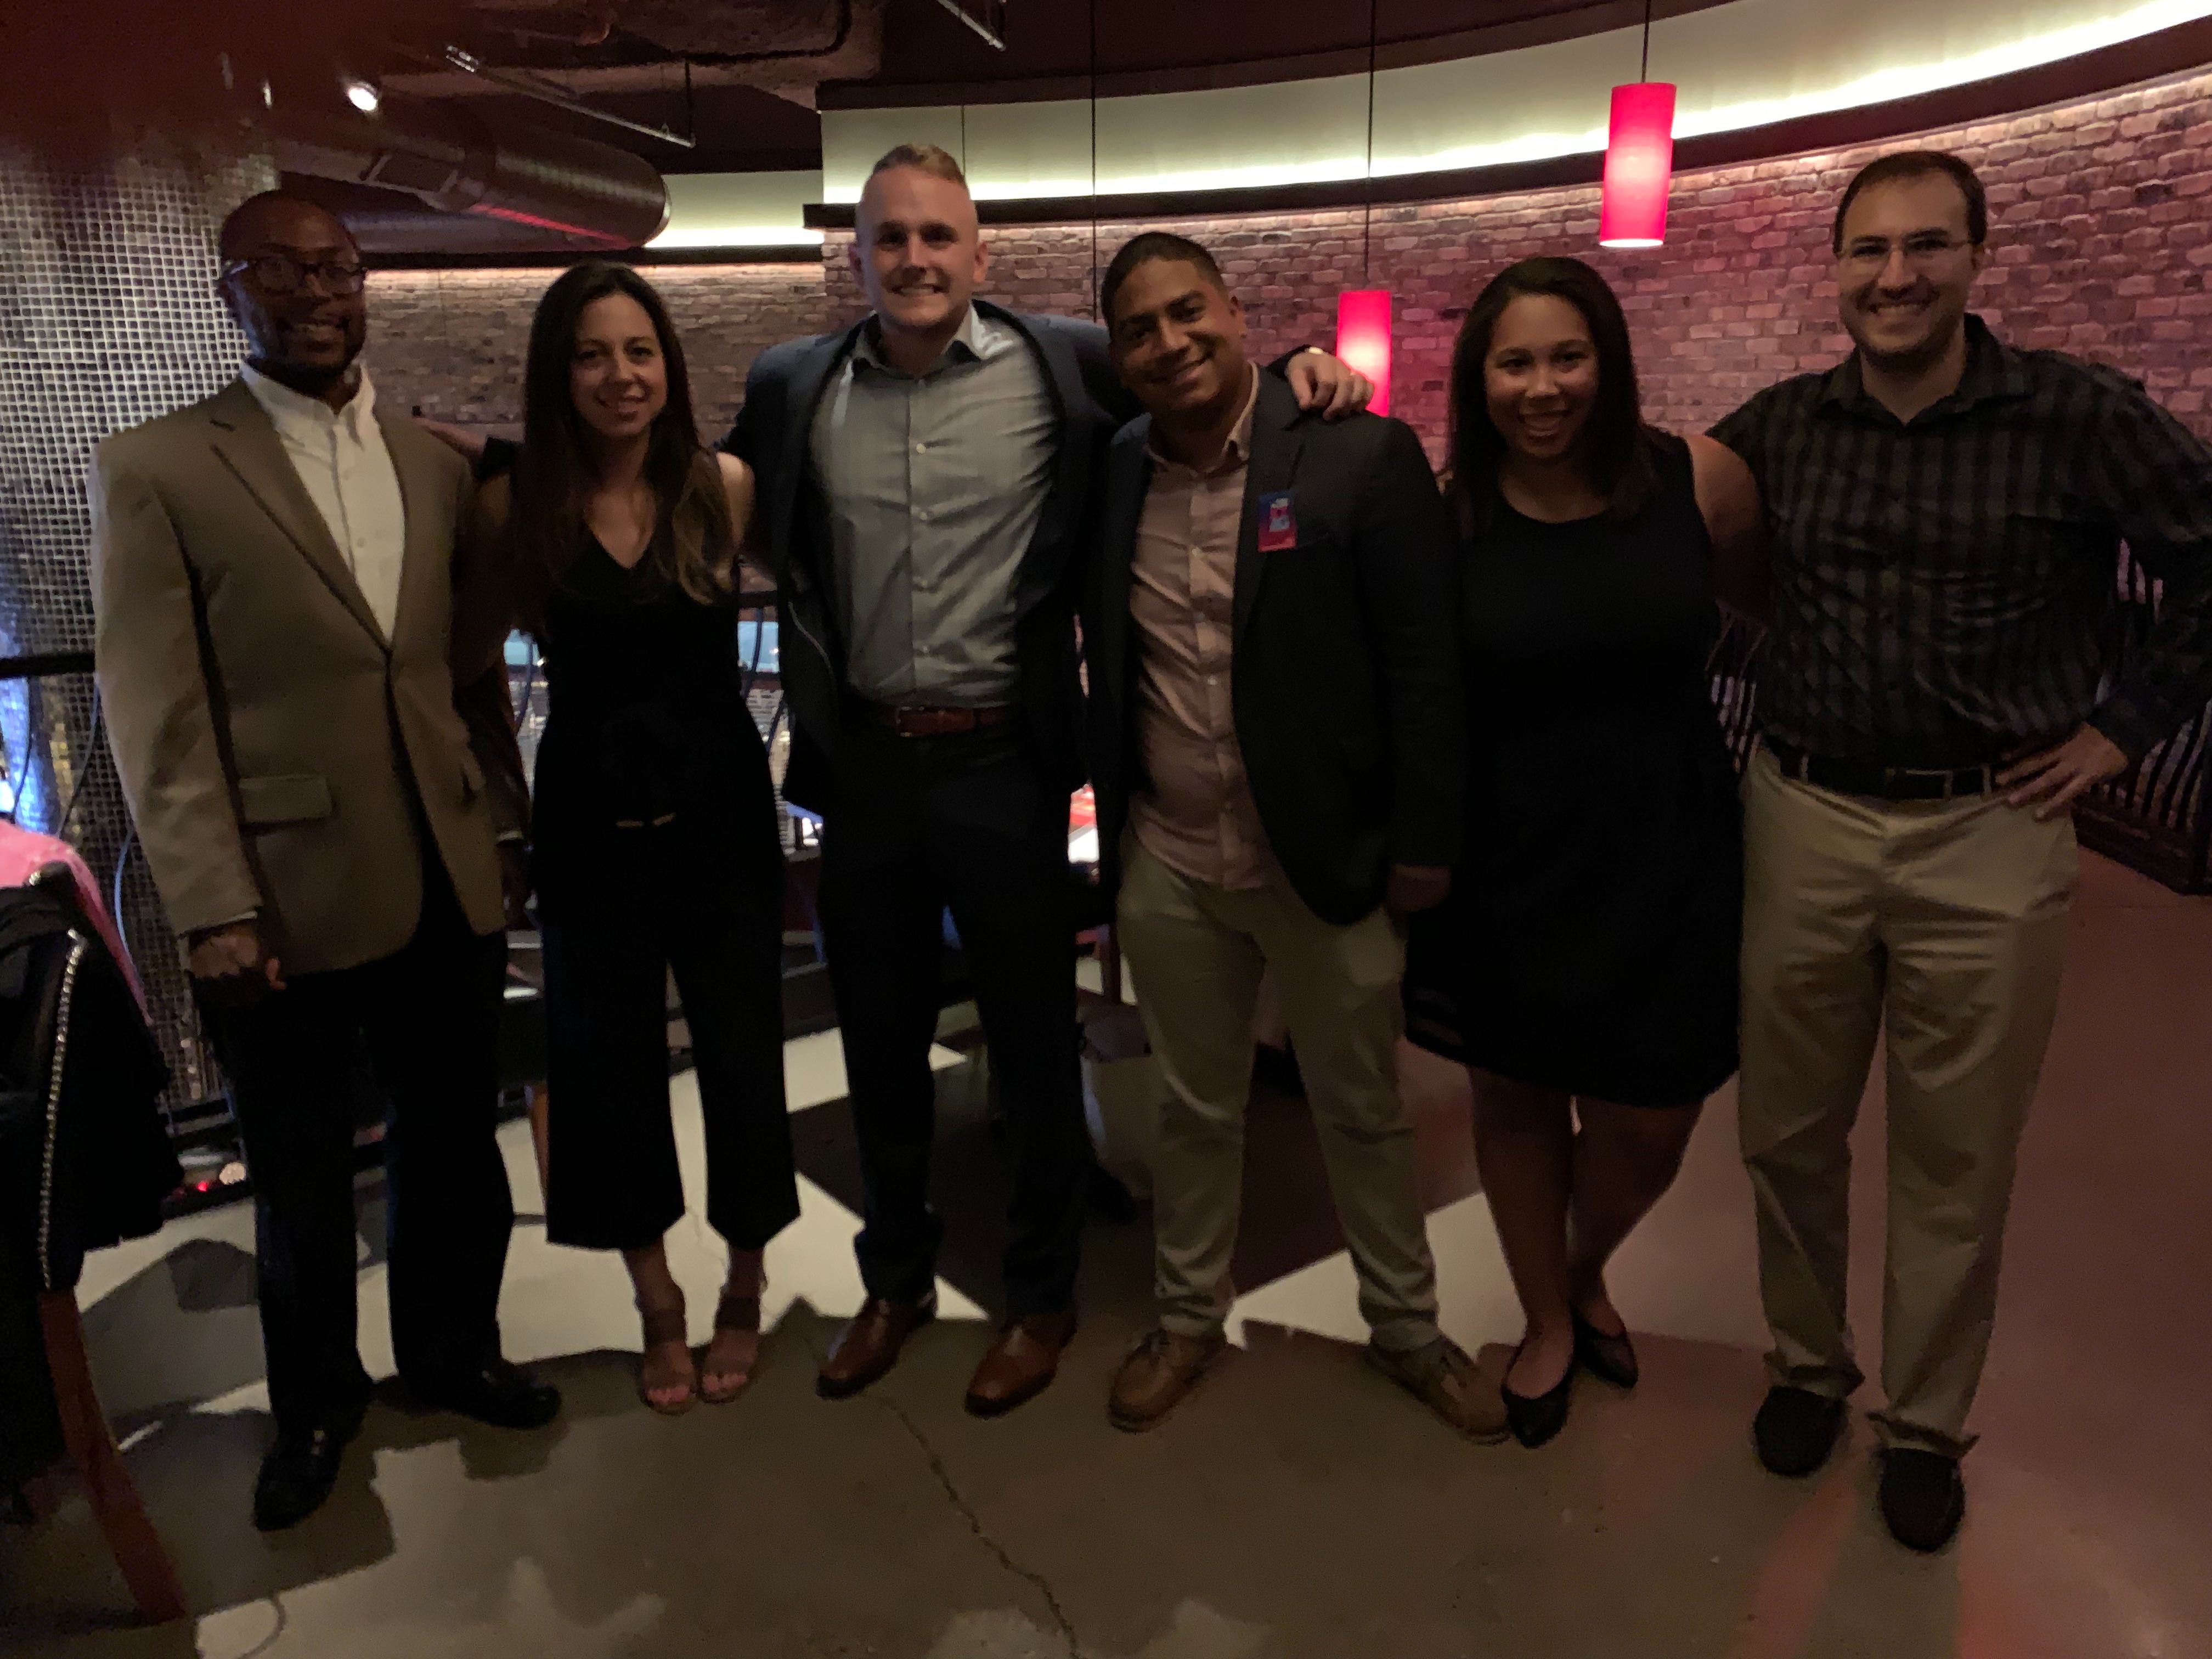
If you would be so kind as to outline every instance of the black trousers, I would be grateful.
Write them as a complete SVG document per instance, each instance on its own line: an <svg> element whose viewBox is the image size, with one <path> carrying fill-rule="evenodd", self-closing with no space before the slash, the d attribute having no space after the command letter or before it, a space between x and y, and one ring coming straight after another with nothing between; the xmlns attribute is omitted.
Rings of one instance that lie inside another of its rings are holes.
<svg viewBox="0 0 2212 1659"><path fill-rule="evenodd" d="M944 1226L928 1203L935 1091L927 1059L941 1000L944 912L949 906L964 951L994 1077L1008 1117L1016 1162L1004 1272L1010 1317L1059 1310L1073 1302L1091 1152L1082 1114L1073 976L1073 914L1066 857L1068 799L1009 732L996 728L952 738L903 738L872 728L849 727L839 760L839 791L823 820L820 915L838 1013L866 1191L864 1225L856 1245L863 1280L872 1296L910 1302L930 1291Z"/></svg>
<svg viewBox="0 0 2212 1659"><path fill-rule="evenodd" d="M358 1356L353 1107L363 1053L390 1108L385 1143L392 1341L402 1379L429 1382L500 1356L497 1304L514 1214L504 1162L496 1142L499 1022L505 974L506 938L472 933L438 860L426 859L424 906L413 939L395 955L342 971L287 975L289 988L243 1011L203 1002L211 1040L228 1073L255 1190L260 1313L272 1410L281 1430L306 1431L364 1395L370 1383Z"/></svg>
<svg viewBox="0 0 2212 1659"><path fill-rule="evenodd" d="M589 871L542 875L541 917L549 1030L549 1237L556 1243L601 1249L639 1249L659 1240L684 1212L684 1203L669 1100L665 982L672 968L690 1034L706 1147L708 1220L734 1249L758 1249L799 1213L784 1083L781 998L782 862L763 764L760 799L743 815L682 813L664 827L605 832L605 856L587 861Z"/></svg>

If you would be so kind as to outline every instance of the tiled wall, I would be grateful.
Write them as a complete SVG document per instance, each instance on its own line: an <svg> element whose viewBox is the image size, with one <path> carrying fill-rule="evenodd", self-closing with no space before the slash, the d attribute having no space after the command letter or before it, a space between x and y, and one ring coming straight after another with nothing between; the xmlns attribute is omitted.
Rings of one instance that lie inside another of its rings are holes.
<svg viewBox="0 0 2212 1659"><path fill-rule="evenodd" d="M84 483L90 448L98 438L208 394L234 374L241 343L213 295L216 228L232 204L274 181L268 161L224 149L147 139L117 161L70 166L0 144L0 655L89 650L93 627L87 573L89 528ZM120 921L151 993L178 1098L198 1097L210 1084L180 960L141 855L126 848L130 826L88 674L0 681L0 749L4 749L9 807L26 827L66 834L112 891L122 861Z"/></svg>

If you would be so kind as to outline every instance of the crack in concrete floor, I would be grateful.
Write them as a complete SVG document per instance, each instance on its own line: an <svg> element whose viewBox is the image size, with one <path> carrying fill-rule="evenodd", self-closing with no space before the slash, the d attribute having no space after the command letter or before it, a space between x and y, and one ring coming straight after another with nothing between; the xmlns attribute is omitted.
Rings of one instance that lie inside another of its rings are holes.
<svg viewBox="0 0 2212 1659"><path fill-rule="evenodd" d="M1044 1601L1070 1659L1081 1659L1082 1647L1072 1621L1047 1577L1019 1563L988 1530L978 1512L960 1491L944 1459L919 1424L896 1400L887 1396L870 1396L896 1418L927 1457L933 1472L957 1512L965 1520L979 1542L996 1558L1006 1571L1034 1587Z"/></svg>
<svg viewBox="0 0 2212 1659"><path fill-rule="evenodd" d="M996 1559L1006 1571L1031 1586L1042 1598L1066 1651L1067 1659L1082 1659L1083 1649L1073 1623L1049 1582L1041 1574L1020 1564L989 1531L977 1510L962 1493L941 1454L914 1417L894 1397L871 1390L862 1397L891 1414L921 1451L949 1502L967 1524L977 1540ZM827 1356L809 1340L805 1343L817 1371L827 1361Z"/></svg>

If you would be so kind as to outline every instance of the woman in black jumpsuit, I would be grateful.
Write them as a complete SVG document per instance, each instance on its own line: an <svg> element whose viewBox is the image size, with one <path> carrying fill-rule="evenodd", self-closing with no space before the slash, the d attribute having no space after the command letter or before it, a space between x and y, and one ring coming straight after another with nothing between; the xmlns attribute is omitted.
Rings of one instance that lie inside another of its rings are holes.
<svg viewBox="0 0 2212 1659"><path fill-rule="evenodd" d="M733 607L738 549L752 501L744 465L699 446L679 345L653 289L628 267L592 261L568 270L547 290L533 323L526 375L525 441L512 478L486 486L477 517L512 572L518 615L544 654L550 702L536 765L531 869L539 902L549 1030L548 1236L555 1243L623 1252L644 1324L640 1394L663 1413L734 1398L750 1379L757 1350L762 1249L799 1212L783 1086L781 986L782 863L767 753L744 702ZM706 1145L708 1220L731 1247L730 1269L703 1356L691 1354L683 1297L668 1268L663 1237L685 1210L668 1098L665 979L672 969L690 1034Z"/></svg>

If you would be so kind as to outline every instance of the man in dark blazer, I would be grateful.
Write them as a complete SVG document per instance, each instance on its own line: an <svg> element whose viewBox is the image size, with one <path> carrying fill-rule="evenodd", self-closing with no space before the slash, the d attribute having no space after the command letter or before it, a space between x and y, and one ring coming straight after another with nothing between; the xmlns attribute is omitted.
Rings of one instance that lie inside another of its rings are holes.
<svg viewBox="0 0 2212 1659"><path fill-rule="evenodd" d="M1069 794L1082 783L1082 703L1073 623L1078 573L1095 538L1097 465L1108 439L1135 410L1115 377L1097 325L1011 312L972 298L987 265L975 207L954 159L933 147L900 146L878 163L860 203L853 260L873 310L849 330L773 347L755 362L728 448L753 465L760 485L761 553L781 589L782 676L793 730L785 796L824 820L820 916L840 1018L866 1198L857 1251L868 1297L821 1370L824 1396L855 1394L890 1370L908 1334L932 1316L941 1224L927 1202L934 1099L928 1054L940 1002L942 914L950 908L973 981L994 1079L1008 1113L1016 1164L1005 1261L1007 1323L971 1380L967 1405L985 1416L1010 1409L1048 1385L1074 1326L1073 1298L1090 1153L1081 1114L1066 843ZM1298 359L1303 395L1364 404L1364 385L1329 357Z"/></svg>
<svg viewBox="0 0 2212 1659"><path fill-rule="evenodd" d="M1411 1125L1396 1087L1401 915L1441 900L1459 847L1464 769L1456 547L1420 443L1402 422L1364 415L1333 426L1307 419L1281 386L1247 362L1243 309L1202 246L1158 232L1127 244L1103 279L1101 301L1117 371L1147 411L1116 437L1109 457L1101 556L1085 620L1100 844L1118 887L1118 925L1151 1039L1169 1084L1153 1175L1161 1325L1123 1364L1109 1401L1111 1420L1133 1431L1160 1423L1222 1351L1238 1214L1255 1019L1263 972L1279 986L1372 1334L1368 1359L1465 1435L1494 1440L1505 1427L1500 1392L1440 1330Z"/></svg>

